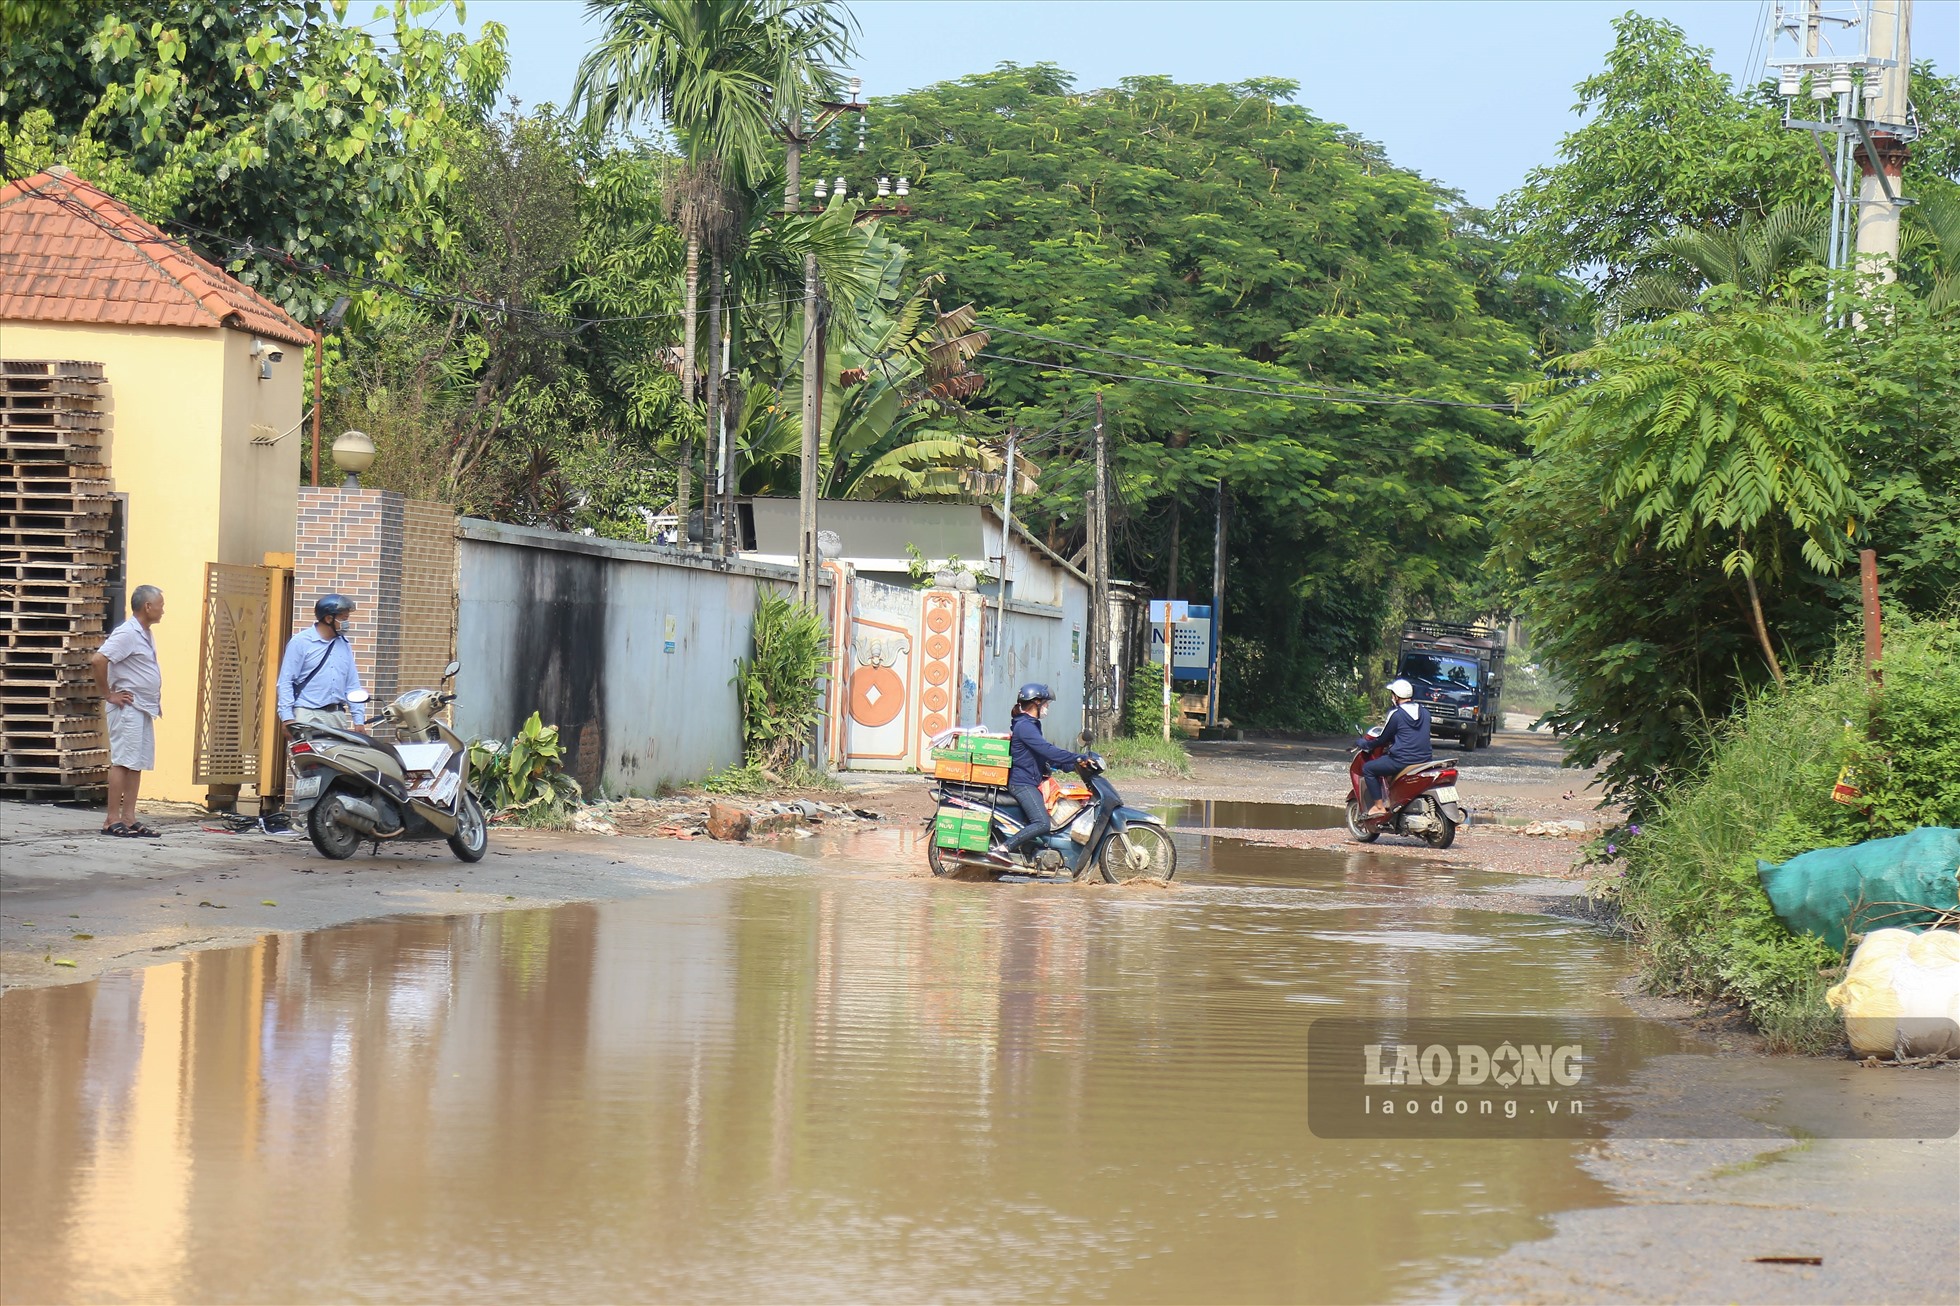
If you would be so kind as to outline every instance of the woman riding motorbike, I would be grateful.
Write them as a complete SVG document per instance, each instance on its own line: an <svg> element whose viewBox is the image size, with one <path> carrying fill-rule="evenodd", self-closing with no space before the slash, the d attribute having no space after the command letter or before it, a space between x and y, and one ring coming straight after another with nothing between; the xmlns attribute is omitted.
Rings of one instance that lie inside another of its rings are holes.
<svg viewBox="0 0 1960 1306"><path fill-rule="evenodd" d="M1000 854L1011 856L1049 833L1051 826L1040 787L1041 781L1057 768L1074 769L1084 757L1046 741L1038 722L1055 696L1046 684L1030 683L1020 687L1010 723L1010 754L1009 791L1026 815L1026 823L1000 847Z"/></svg>

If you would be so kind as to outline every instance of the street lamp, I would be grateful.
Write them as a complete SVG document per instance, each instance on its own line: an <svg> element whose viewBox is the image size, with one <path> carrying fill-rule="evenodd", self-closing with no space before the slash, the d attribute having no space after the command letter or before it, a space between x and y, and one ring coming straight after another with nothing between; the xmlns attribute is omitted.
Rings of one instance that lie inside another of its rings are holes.
<svg viewBox="0 0 1960 1306"><path fill-rule="evenodd" d="M347 473L345 489L359 489L358 475L372 466L376 456L376 447L372 439L363 432L351 429L343 431L332 443L332 453L336 466Z"/></svg>

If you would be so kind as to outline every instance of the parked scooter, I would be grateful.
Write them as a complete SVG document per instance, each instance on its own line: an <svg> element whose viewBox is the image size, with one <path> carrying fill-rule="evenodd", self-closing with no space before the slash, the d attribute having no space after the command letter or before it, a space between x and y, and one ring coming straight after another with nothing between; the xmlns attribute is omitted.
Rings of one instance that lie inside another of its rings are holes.
<svg viewBox="0 0 1960 1306"><path fill-rule="evenodd" d="M1078 881L1096 869L1109 884L1139 877L1170 881L1176 870L1176 848L1162 820L1147 812L1127 805L1107 778L1101 757L1088 754L1077 768L1078 782L1054 777L1049 809L1051 832L1039 840L1027 864L998 850L1024 824L1021 808L998 787L942 781L939 786L940 811L968 812L988 821L988 850L982 851L928 844L928 864L936 876L950 876L969 868L997 874L1025 871L1056 873L1065 871Z"/></svg>
<svg viewBox="0 0 1960 1306"><path fill-rule="evenodd" d="M1381 754L1382 746L1356 750L1349 768L1351 788L1346 804L1346 828L1353 839L1371 843L1384 831L1420 838L1429 846L1440 849L1450 847L1459 828L1469 824L1469 813L1460 803L1455 786L1458 774L1455 758L1444 758L1409 766L1385 780L1385 813L1371 818L1365 815L1369 805L1362 768L1363 763ZM1378 725L1369 730L1366 738L1375 739L1382 731Z"/></svg>
<svg viewBox="0 0 1960 1306"><path fill-rule="evenodd" d="M435 715L455 700L454 693L418 688L402 694L381 713L377 721L395 726L395 742L383 742L359 733L318 724L290 723L289 754L296 776L289 809L296 823L303 818L312 843L326 858L340 860L350 857L362 841L445 839L455 856L466 863L478 862L487 852L488 821L468 782L469 748ZM447 685L461 667L453 660L444 671L441 684Z"/></svg>

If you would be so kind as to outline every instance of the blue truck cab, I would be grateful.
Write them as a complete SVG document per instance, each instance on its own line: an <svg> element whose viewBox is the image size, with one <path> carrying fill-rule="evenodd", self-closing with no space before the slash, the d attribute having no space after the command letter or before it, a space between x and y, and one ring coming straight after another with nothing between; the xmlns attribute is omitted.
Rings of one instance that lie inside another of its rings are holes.
<svg viewBox="0 0 1960 1306"><path fill-rule="evenodd" d="M1457 739L1465 752L1488 745L1501 725L1500 710L1507 636L1503 628L1484 625L1420 620L1405 624L1400 641L1399 676L1412 684L1416 700L1428 707L1432 736Z"/></svg>

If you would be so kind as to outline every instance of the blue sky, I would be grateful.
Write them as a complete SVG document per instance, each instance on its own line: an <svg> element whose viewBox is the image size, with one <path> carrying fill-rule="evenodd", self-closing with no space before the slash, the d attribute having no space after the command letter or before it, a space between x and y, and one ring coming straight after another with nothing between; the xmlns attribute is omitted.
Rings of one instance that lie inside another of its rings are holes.
<svg viewBox="0 0 1960 1306"><path fill-rule="evenodd" d="M874 98L1012 62L1060 64L1085 88L1109 85L1130 74L1167 74L1181 81L1229 82L1255 76L1280 76L1300 83L1297 99L1315 114L1382 143L1394 161L1463 192L1471 202L1486 205L1519 183L1530 168L1553 161L1559 138L1574 126L1572 86L1599 69L1612 40L1611 21L1629 8L1667 18L1714 52L1715 66L1732 77L1761 75L1763 33L1771 5L1757 0L1538 0L1340 0L858 0L850 6L862 28L856 69ZM470 27L492 19L509 27L513 67L509 90L527 104L564 101L589 36L582 4L567 0L474 0L466 6ZM1960 0L1915 0L1914 57L1933 60L1944 74L1960 72Z"/></svg>

